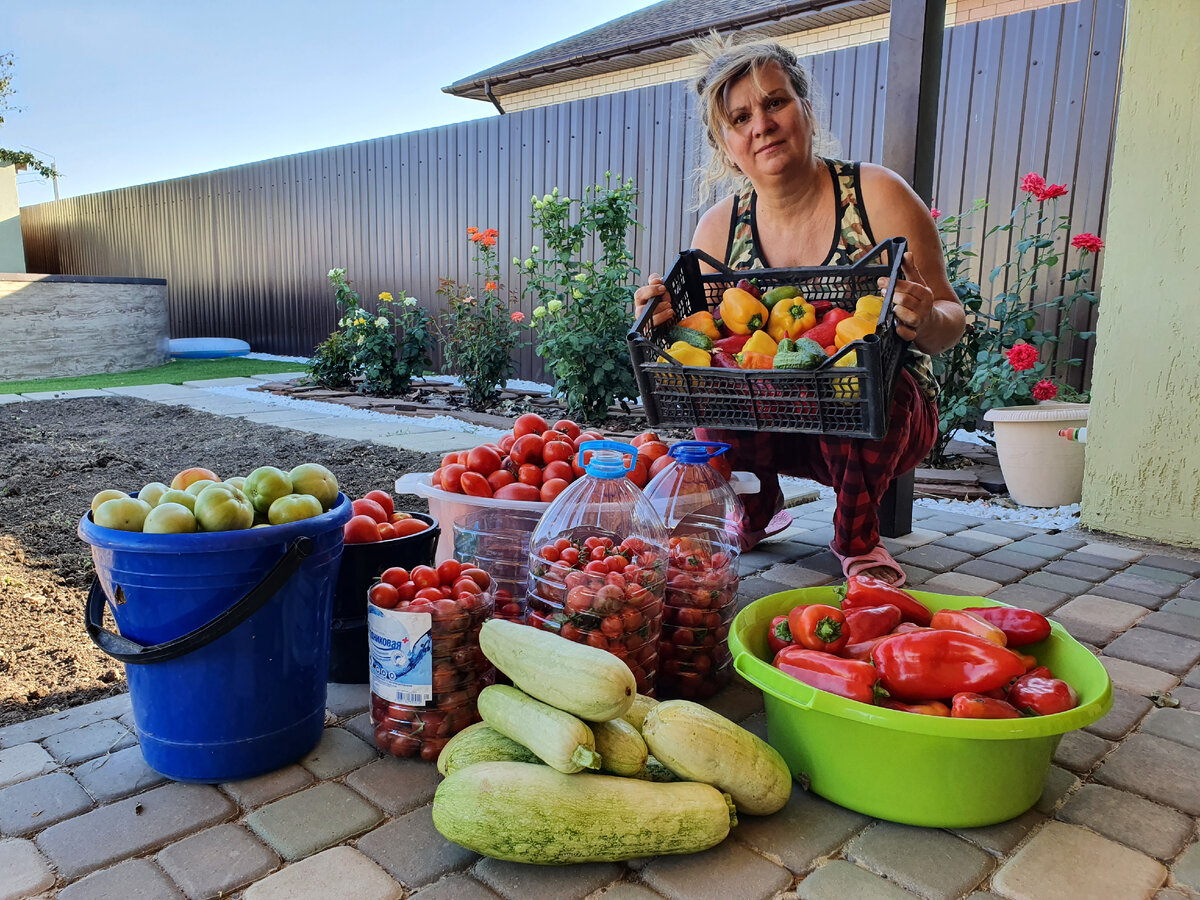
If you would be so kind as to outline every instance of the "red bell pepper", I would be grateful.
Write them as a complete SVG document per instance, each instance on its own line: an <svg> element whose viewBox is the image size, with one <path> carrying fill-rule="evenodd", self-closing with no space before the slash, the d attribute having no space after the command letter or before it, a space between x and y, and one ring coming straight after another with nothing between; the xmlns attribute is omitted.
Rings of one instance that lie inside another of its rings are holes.
<svg viewBox="0 0 1200 900"><path fill-rule="evenodd" d="M887 695L880 688L878 674L873 666L865 662L843 659L830 654L797 646L790 646L780 651L773 663L777 669L815 688L846 698L873 705L877 697Z"/></svg>
<svg viewBox="0 0 1200 900"><path fill-rule="evenodd" d="M932 628L952 630L974 634L1000 646L1006 646L1006 636L1002 630L979 617L965 611L949 609L943 609L934 614L930 623Z"/></svg>
<svg viewBox="0 0 1200 900"><path fill-rule="evenodd" d="M815 650L836 654L848 643L850 636L845 614L838 608L821 604L813 604L805 606L797 606L789 613L788 622L793 641L800 646Z"/></svg>
<svg viewBox="0 0 1200 900"><path fill-rule="evenodd" d="M818 318L820 318L832 310L833 306L832 302L827 300L817 300L809 302Z"/></svg>
<svg viewBox="0 0 1200 900"><path fill-rule="evenodd" d="M1066 711L1075 708L1078 704L1078 695L1070 685L1060 679L1030 673L1019 678L1008 691L1008 701L1019 710L1035 715L1049 715Z"/></svg>
<svg viewBox="0 0 1200 900"><path fill-rule="evenodd" d="M715 368L734 369L739 369L741 368L735 356L727 351L714 349L711 354L710 359L710 365Z"/></svg>
<svg viewBox="0 0 1200 900"><path fill-rule="evenodd" d="M851 316L851 312L838 308L833 308L822 317L817 325L807 331L804 336L813 340L823 347L834 344L837 324L841 321Z"/></svg>
<svg viewBox="0 0 1200 900"><path fill-rule="evenodd" d="M1011 607L972 607L963 610L979 617L1001 629L1006 636L1008 647L1017 647L1038 642L1049 636L1051 629L1050 621L1041 614L1031 610Z"/></svg>
<svg viewBox="0 0 1200 900"><path fill-rule="evenodd" d="M882 580L863 575L857 575L849 577L846 584L834 590L842 599L841 606L844 612L857 608L876 607L889 604L899 607L903 621L909 621L922 626L928 626L932 619L932 612L909 593Z"/></svg>
<svg viewBox="0 0 1200 900"><path fill-rule="evenodd" d="M772 658L785 647L793 643L792 637L788 623L788 617L781 615L773 618L768 629L767 636L768 648Z"/></svg>
<svg viewBox="0 0 1200 900"><path fill-rule="evenodd" d="M952 697L951 717L960 718L985 719L1006 719L1021 718L1020 712L1007 701L972 692L959 692Z"/></svg>
<svg viewBox="0 0 1200 900"><path fill-rule="evenodd" d="M892 634L895 635L926 631L934 630L928 626L920 626L912 622L902 622L893 629Z"/></svg>
<svg viewBox="0 0 1200 900"><path fill-rule="evenodd" d="M749 333L744 335L733 335L714 341L714 349L721 350L731 355L741 352L745 345L749 340L751 336Z"/></svg>
<svg viewBox="0 0 1200 900"><path fill-rule="evenodd" d="M877 644L896 635L892 634L887 634L860 641L847 643L841 650L838 655L844 658L870 662L872 651Z"/></svg>
<svg viewBox="0 0 1200 900"><path fill-rule="evenodd" d="M909 704L890 699L880 700L878 705L889 709L910 713L946 717L950 717L951 709L942 701L930 701L919 704Z"/></svg>
<svg viewBox="0 0 1200 900"><path fill-rule="evenodd" d="M1024 674L1024 665L1015 653L975 635L951 630L931 630L900 635L884 640L873 649L871 657L884 687L892 696L905 701L918 701L940 699L965 691L980 693L997 688Z"/></svg>
<svg viewBox="0 0 1200 900"><path fill-rule="evenodd" d="M849 632L851 642L858 642L888 634L901 623L901 611L894 603L881 606L875 607L852 608L844 612L845 619Z"/></svg>

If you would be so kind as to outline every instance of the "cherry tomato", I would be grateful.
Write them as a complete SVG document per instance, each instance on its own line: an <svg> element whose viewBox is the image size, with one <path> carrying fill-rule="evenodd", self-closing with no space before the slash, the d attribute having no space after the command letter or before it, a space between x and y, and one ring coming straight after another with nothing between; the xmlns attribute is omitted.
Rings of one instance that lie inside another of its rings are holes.
<svg viewBox="0 0 1200 900"><path fill-rule="evenodd" d="M604 618L601 623L601 630L606 637L613 638L620 637L624 632L624 627L621 616L616 615L611 615Z"/></svg>
<svg viewBox="0 0 1200 900"><path fill-rule="evenodd" d="M439 587L426 587L418 589L415 596L417 600L437 601L443 599L443 595ZM432 612L432 607L428 610L421 610Z"/></svg>
<svg viewBox="0 0 1200 900"><path fill-rule="evenodd" d="M411 570L410 577L419 590L426 588L438 588L441 582L437 569L430 566L421 565L416 567Z"/></svg>
<svg viewBox="0 0 1200 900"><path fill-rule="evenodd" d="M587 644L600 649L608 650L608 640L601 632L595 631L590 631L587 635Z"/></svg>
<svg viewBox="0 0 1200 900"><path fill-rule="evenodd" d="M379 582L371 587L368 592L368 597L370 601L380 608L389 609L393 608L399 603L400 598L396 587L389 583L385 582Z"/></svg>
<svg viewBox="0 0 1200 900"><path fill-rule="evenodd" d="M484 589L473 580L467 577L460 577L452 584L452 589L455 595L460 595L463 593L469 593L473 595L482 594Z"/></svg>
<svg viewBox="0 0 1200 900"><path fill-rule="evenodd" d="M608 556L605 561L608 573L613 573L622 572L627 565L627 561L620 555Z"/></svg>
<svg viewBox="0 0 1200 900"><path fill-rule="evenodd" d="M471 578L477 585L485 590L491 585L491 579L488 573L482 569L475 567L465 567L460 573L460 577Z"/></svg>
<svg viewBox="0 0 1200 900"><path fill-rule="evenodd" d="M459 579L463 568L462 564L454 559L447 559L438 565L436 569L440 584L445 585L450 585Z"/></svg>
<svg viewBox="0 0 1200 900"><path fill-rule="evenodd" d="M555 562L559 560L560 556L560 551L554 545L548 545L541 548L538 555L543 559L550 562Z"/></svg>
<svg viewBox="0 0 1200 900"><path fill-rule="evenodd" d="M595 559L590 561L589 561L585 567L586 572L604 575L608 573L608 569L606 564L603 559Z"/></svg>
<svg viewBox="0 0 1200 900"><path fill-rule="evenodd" d="M411 601L415 598L417 589L416 585L409 580L400 585L396 586L400 602L402 603Z"/></svg>
<svg viewBox="0 0 1200 900"><path fill-rule="evenodd" d="M574 547L569 547L560 551L560 561L569 566L575 567L579 563L579 550Z"/></svg>

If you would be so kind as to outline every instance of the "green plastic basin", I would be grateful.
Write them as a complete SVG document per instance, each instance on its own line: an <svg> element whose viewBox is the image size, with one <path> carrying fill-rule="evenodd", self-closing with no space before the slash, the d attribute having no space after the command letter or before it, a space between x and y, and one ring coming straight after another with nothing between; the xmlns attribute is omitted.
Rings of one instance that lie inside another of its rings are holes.
<svg viewBox="0 0 1200 900"><path fill-rule="evenodd" d="M1039 799L1053 755L1064 733L1088 725L1103 716L1112 706L1112 683L1100 662L1055 622L1047 640L1022 648L1076 689L1080 702L1078 708L1054 715L1004 720L969 720L911 714L852 701L806 685L772 667L765 637L771 619L799 605L818 603L840 606L831 586L779 592L751 603L735 617L728 640L736 669L749 683L763 690L770 744L780 752L796 778L830 801L865 814L905 824L932 827L977 827L1006 821L1026 811ZM932 610L1004 605L986 599L910 591Z"/></svg>

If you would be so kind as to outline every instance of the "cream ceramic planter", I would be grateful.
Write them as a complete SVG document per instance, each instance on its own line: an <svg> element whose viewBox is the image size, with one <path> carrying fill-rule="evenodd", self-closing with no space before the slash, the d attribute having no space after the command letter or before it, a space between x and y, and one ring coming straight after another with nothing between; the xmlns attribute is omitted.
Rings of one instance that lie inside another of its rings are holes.
<svg viewBox="0 0 1200 900"><path fill-rule="evenodd" d="M985 420L993 423L997 452L1007 488L1013 500L1020 505L1045 508L1081 502L1084 464L1084 444L1058 437L1059 429L1082 427L1087 424L1089 405L1072 403L1046 403L1037 405L996 408L985 413Z"/></svg>

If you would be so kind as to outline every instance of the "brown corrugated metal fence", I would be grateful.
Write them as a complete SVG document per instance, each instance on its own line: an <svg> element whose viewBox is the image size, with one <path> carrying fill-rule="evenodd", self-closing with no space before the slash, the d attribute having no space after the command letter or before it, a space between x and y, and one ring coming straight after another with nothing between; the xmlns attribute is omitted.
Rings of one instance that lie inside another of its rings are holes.
<svg viewBox="0 0 1200 900"><path fill-rule="evenodd" d="M262 352L306 356L334 327L335 311L326 272L344 266L368 306L380 290L414 294L436 311L444 306L435 293L440 276L473 281L467 226L499 228L502 280L510 289L522 286L510 258L525 255L534 242L528 199L557 187L575 198L609 171L633 178L641 193L634 253L642 272L663 271L688 244L697 219L689 176L703 140L690 88L679 82L273 159L225 170L26 207L21 216L29 271L168 279L172 336L238 336ZM939 208L958 211L982 196L992 205L976 222L976 236L1009 215L1021 174L1032 170L1073 187L1060 211L1070 216L1073 231L1101 232L1115 114L1124 2L1083 1L955 27L946 31L935 198ZM847 158L875 161L881 154L887 43L873 43L807 59L827 101L826 122ZM518 354L518 376L544 380L541 362L527 345ZM984 274L999 261L990 249L981 259Z"/></svg>

